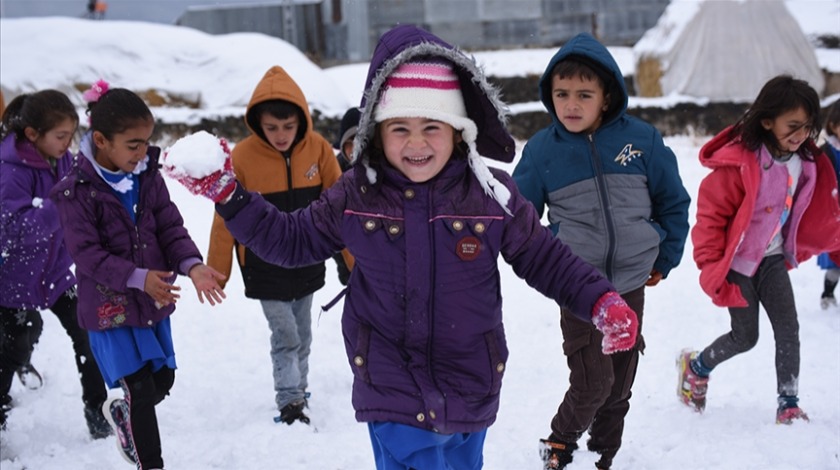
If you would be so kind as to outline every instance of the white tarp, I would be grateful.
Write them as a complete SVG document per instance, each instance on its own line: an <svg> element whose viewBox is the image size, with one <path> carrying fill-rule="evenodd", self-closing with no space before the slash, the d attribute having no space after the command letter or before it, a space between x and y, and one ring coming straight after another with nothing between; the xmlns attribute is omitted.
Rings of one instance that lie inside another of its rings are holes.
<svg viewBox="0 0 840 470"><path fill-rule="evenodd" d="M663 96L674 94L708 98L714 101L749 101L754 99L765 82L778 74L788 74L807 81L821 94L824 87L824 79L813 48L799 25L782 1L770 0L739 0L681 1L675 0L668 7L655 27L648 31L633 48L638 62L647 59L658 59L661 69L660 84Z"/></svg>

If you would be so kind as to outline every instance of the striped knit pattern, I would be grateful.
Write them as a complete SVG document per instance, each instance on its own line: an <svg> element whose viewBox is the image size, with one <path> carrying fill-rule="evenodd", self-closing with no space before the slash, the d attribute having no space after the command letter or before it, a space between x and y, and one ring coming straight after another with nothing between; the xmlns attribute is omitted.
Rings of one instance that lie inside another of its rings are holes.
<svg viewBox="0 0 840 470"><path fill-rule="evenodd" d="M397 68L385 81L384 90L375 112L375 119L378 123L391 118L426 118L445 122L460 130L475 126L470 120L468 124L467 114L458 78L451 64L443 61L416 61L406 63Z"/></svg>

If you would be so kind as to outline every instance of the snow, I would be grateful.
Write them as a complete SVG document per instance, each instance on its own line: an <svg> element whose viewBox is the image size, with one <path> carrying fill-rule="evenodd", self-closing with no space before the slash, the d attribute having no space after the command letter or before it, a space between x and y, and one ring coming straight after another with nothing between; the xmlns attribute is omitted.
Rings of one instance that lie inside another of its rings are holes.
<svg viewBox="0 0 840 470"><path fill-rule="evenodd" d="M800 398L812 421L783 427L774 423L776 388L772 329L762 313L760 342L752 350L720 366L712 375L707 411L699 416L677 402L675 359L682 347L702 348L730 328L727 311L714 306L700 288L689 239L681 265L657 287L647 289L643 331L647 347L641 361L616 467L624 470L705 469L837 470L840 466L840 309L819 310L823 273L812 259L791 273L800 321L801 353ZM214 308L200 303L191 282L179 277L182 296L172 322L179 367L171 395L157 407L165 461L169 469L194 470L230 469L357 470L374 468L366 425L355 421L350 399L352 374L345 355L340 325L342 302L325 312L319 311L341 291L333 262L328 260L327 285L315 294L309 382L311 426L276 424L270 355L269 332L258 302L244 297L242 279L236 267L226 290L227 300ZM93 22L50 18L39 20L0 20L1 81L6 92L108 79L112 86L153 87L167 93L201 97L202 110L152 109L159 120L242 110L255 84L269 66L279 62L296 79L312 103L339 116L362 92L350 86L353 67L321 73L305 57L260 35L236 35L228 40L152 24ZM549 433L549 422L566 389L568 370L562 347L557 306L527 286L500 259L507 338L511 349L497 422L488 431L485 452L486 470L541 469L536 444ZM1 439L0 466L3 470L108 470L132 468L118 455L113 438L93 442L87 435L71 343L53 314L44 311L44 332L32 361L44 376L45 386L32 392L15 380L12 390L16 405ZM166 182L193 238L202 250L207 249L213 212L212 202L192 195L177 182ZM709 136L679 136L665 140L677 155L686 188L693 197L706 171L697 162L697 151ZM492 67L538 72L546 63L522 63L525 52L494 53ZM596 455L579 451L569 470L592 469ZM487 163L512 171L515 164Z"/></svg>
<svg viewBox="0 0 840 470"><path fill-rule="evenodd" d="M171 147L165 149L164 166L171 176L183 175L198 179L202 178L222 169L229 154L226 150L226 144L222 144L219 138L205 131L200 131L178 139Z"/></svg>

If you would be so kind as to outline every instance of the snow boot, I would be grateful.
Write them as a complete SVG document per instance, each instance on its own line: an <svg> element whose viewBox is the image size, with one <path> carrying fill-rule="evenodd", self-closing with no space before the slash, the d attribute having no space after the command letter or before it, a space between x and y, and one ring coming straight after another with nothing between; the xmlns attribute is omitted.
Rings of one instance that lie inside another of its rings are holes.
<svg viewBox="0 0 840 470"><path fill-rule="evenodd" d="M682 403L698 412L703 412L705 408L707 387L709 378L700 376L694 373L691 367L691 361L695 359L699 353L695 351L684 349L677 358L678 378L678 384L677 393Z"/></svg>
<svg viewBox="0 0 840 470"><path fill-rule="evenodd" d="M576 443L566 443L554 441L549 439L540 439L540 456L544 464L543 470L556 470L563 469L573 461L573 453L578 447Z"/></svg>
<svg viewBox="0 0 840 470"><path fill-rule="evenodd" d="M27 363L16 370L17 377L24 386L25 387L30 390L36 390L42 387L43 383L43 379L40 373L34 367L31 363Z"/></svg>
<svg viewBox="0 0 840 470"><path fill-rule="evenodd" d="M84 413L88 429L90 434L93 439L102 439L114 434L113 431L109 423L104 416L101 406L85 406Z"/></svg>
<svg viewBox="0 0 840 470"><path fill-rule="evenodd" d="M776 414L776 424L781 424L790 425L796 420L801 420L809 422L809 418L805 412L798 406L798 397L794 396L779 396L777 400L779 405Z"/></svg>
<svg viewBox="0 0 840 470"><path fill-rule="evenodd" d="M137 459L130 427L130 417L128 404L121 398L111 397L102 406L102 412L112 429L117 438L116 443L121 456L129 463L136 464Z"/></svg>
<svg viewBox="0 0 840 470"><path fill-rule="evenodd" d="M310 424L310 419L303 411L306 404L306 400L300 400L289 403L280 410L280 416L275 418L275 422L283 422L289 425L293 424L295 421L299 421L305 424Z"/></svg>

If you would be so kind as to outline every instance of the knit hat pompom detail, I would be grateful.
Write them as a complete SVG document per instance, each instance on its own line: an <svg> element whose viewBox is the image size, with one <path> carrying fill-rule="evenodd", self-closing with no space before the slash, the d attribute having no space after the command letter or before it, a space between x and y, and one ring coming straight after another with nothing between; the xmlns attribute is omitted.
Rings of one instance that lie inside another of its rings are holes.
<svg viewBox="0 0 840 470"><path fill-rule="evenodd" d="M476 140L477 128L474 122L468 117L458 78L452 64L443 60L426 60L418 59L400 65L385 81L383 90L374 112L374 120L378 123L391 118L424 118L443 122L460 131L465 141L470 142Z"/></svg>

